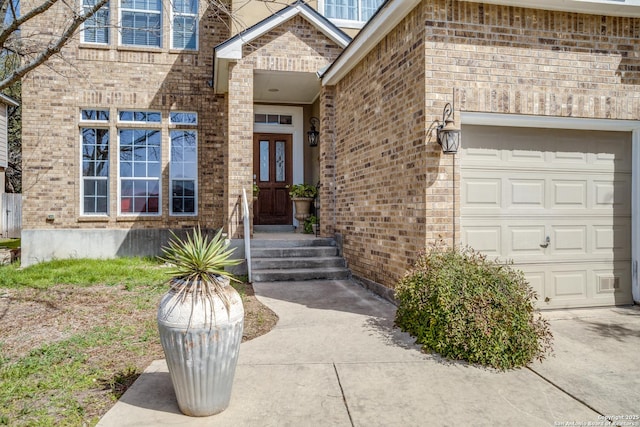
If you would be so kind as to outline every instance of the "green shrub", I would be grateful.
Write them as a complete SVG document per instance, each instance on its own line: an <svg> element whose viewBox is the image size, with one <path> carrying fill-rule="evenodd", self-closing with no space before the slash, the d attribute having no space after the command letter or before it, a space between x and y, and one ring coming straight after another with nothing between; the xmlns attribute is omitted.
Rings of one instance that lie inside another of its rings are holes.
<svg viewBox="0 0 640 427"><path fill-rule="evenodd" d="M491 261L472 249L445 248L441 245L436 245L420 256L413 269L408 272L396 286L396 297L398 304L396 319L397 326L415 337L424 350L436 352L445 357L494 367L503 370L527 365L535 359L542 360L551 350L552 335L547 321L534 311L533 301L537 297L526 281L522 272L516 270L509 265Z"/></svg>
<svg viewBox="0 0 640 427"><path fill-rule="evenodd" d="M304 227L303 232L306 234L312 234L313 232L313 225L318 223L317 222L317 218L315 215L311 215L311 216L306 219L305 219L303 227Z"/></svg>

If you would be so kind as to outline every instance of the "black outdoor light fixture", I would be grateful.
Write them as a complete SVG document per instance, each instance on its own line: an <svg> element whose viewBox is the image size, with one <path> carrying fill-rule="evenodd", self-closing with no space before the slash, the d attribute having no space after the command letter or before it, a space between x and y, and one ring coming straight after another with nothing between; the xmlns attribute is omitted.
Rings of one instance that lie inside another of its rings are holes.
<svg viewBox="0 0 640 427"><path fill-rule="evenodd" d="M311 147L316 147L318 144L318 140L319 132L316 127L320 125L319 119L315 117L311 117L309 123L310 121L311 128L307 133L309 145Z"/></svg>
<svg viewBox="0 0 640 427"><path fill-rule="evenodd" d="M453 108L450 102L444 106L442 122L436 121L438 124L436 128L437 134L437 142L442 146L443 153L448 154L454 154L458 151L460 144L461 131L455 127L454 121L451 117L453 113Z"/></svg>

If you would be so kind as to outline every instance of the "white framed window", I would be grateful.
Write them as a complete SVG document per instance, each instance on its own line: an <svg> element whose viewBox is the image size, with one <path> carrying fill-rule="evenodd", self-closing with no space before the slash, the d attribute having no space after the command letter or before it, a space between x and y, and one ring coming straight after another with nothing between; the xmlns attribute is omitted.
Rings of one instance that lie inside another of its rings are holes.
<svg viewBox="0 0 640 427"><path fill-rule="evenodd" d="M172 0L172 23L171 46L173 49L198 50L198 0Z"/></svg>
<svg viewBox="0 0 640 427"><path fill-rule="evenodd" d="M131 46L161 47L162 43L162 0L121 0L120 7L121 44Z"/></svg>
<svg viewBox="0 0 640 427"><path fill-rule="evenodd" d="M170 129L170 136L171 141L170 176L170 215L197 215L197 194L198 190L197 181L198 172L197 131L193 129L182 129L197 124L197 113L186 113L176 112L170 114L171 125L180 125L181 129Z"/></svg>
<svg viewBox="0 0 640 427"><path fill-rule="evenodd" d="M109 112L104 110L81 110L81 126L80 131L81 135L82 153L81 172L82 176L81 185L81 211L83 215L107 215L109 203L109 141L110 137L108 128Z"/></svg>
<svg viewBox="0 0 640 427"><path fill-rule="evenodd" d="M110 42L109 32L110 26L110 3L108 2L103 6L92 16L83 23L82 42L96 44L109 44ZM83 0L83 9L85 13L92 9L96 4L98 0Z"/></svg>
<svg viewBox="0 0 640 427"><path fill-rule="evenodd" d="M119 143L119 210L121 214L161 215L161 147L161 129L144 128L140 127L130 128L122 127L118 129ZM160 112L130 111L120 111L119 116L120 122L127 122L143 124L160 122Z"/></svg>
<svg viewBox="0 0 640 427"><path fill-rule="evenodd" d="M350 27L360 27L371 18L376 11L385 0L319 0L319 9L326 18L330 19L339 26Z"/></svg>

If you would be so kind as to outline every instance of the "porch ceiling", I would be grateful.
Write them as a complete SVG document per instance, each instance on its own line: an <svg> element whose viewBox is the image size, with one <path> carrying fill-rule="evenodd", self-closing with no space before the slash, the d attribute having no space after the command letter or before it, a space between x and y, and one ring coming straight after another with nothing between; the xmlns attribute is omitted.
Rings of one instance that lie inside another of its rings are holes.
<svg viewBox="0 0 640 427"><path fill-rule="evenodd" d="M254 75L254 102L275 103L308 104L312 104L320 92L320 81L316 73L289 72L272 72L256 71Z"/></svg>

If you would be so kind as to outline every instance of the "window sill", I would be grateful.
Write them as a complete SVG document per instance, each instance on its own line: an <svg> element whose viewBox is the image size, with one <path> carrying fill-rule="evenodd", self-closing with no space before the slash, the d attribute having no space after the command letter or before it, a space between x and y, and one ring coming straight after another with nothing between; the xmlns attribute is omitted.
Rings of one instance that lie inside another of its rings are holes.
<svg viewBox="0 0 640 427"><path fill-rule="evenodd" d="M162 215L135 215L118 215L116 218L116 222L129 222L150 221L158 221L162 220Z"/></svg>
<svg viewBox="0 0 640 427"><path fill-rule="evenodd" d="M161 47L141 46L139 46L118 45L116 48L119 51L130 51L134 52L155 53L162 53L166 50Z"/></svg>
<svg viewBox="0 0 640 427"><path fill-rule="evenodd" d="M194 55L199 54L199 50L198 49L192 50L194 49L177 49L173 48L169 50L170 55L171 54L190 54Z"/></svg>
<svg viewBox="0 0 640 427"><path fill-rule="evenodd" d="M363 28L366 23L366 21L358 21L341 19L333 18L328 18L332 23L338 27L343 28L355 29L359 29Z"/></svg>
<svg viewBox="0 0 640 427"><path fill-rule="evenodd" d="M106 50L110 50L113 46L109 44L101 44L95 43L97 44L87 43L80 43L79 48L82 49L89 49Z"/></svg>
<svg viewBox="0 0 640 427"><path fill-rule="evenodd" d="M107 222L111 219L110 218L109 216L83 216L77 218L77 222L81 223L98 222Z"/></svg>

